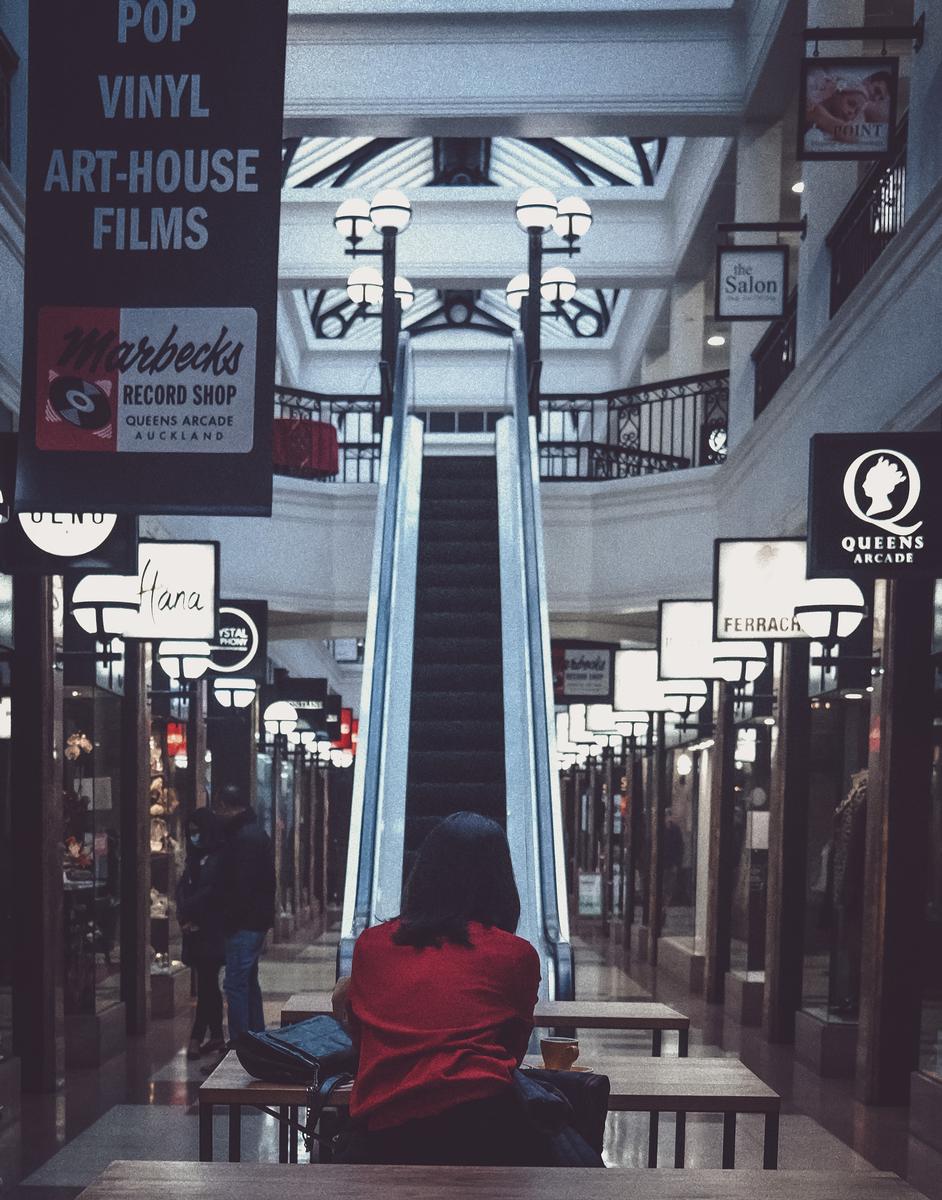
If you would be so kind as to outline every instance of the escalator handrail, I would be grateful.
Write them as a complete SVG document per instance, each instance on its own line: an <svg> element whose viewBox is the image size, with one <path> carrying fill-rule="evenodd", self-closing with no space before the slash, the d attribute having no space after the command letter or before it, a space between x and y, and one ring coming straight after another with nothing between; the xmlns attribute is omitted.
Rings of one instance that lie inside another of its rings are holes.
<svg viewBox="0 0 942 1200"><path fill-rule="evenodd" d="M527 620L527 641L535 799L537 813L539 869L544 936L554 955L556 975L555 999L571 998L573 991L572 965L564 871L564 853L559 782L555 767L555 723L539 485L539 460L536 421L530 417L526 357L522 334L515 332L511 349L513 373L512 399L521 510Z"/></svg>
<svg viewBox="0 0 942 1200"><path fill-rule="evenodd" d="M353 941L370 923L373 909L374 869L381 792L386 691L392 619L398 507L404 462L409 446L405 428L412 364L409 335L401 334L398 344L391 416L384 421L378 505L368 617L359 738L355 770L339 960L341 972L349 970Z"/></svg>

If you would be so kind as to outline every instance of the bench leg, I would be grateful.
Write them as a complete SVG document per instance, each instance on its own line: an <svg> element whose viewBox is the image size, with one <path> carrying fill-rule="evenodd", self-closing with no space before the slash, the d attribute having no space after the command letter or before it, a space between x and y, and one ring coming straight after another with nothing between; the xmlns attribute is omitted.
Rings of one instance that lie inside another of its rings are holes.
<svg viewBox="0 0 942 1200"><path fill-rule="evenodd" d="M287 1123L288 1113L288 1108L285 1106L279 1106L279 1113L278 1143L279 1149L279 1163L288 1163L289 1159L288 1155L289 1143L289 1128Z"/></svg>
<svg viewBox="0 0 942 1200"><path fill-rule="evenodd" d="M198 1109L199 1131L199 1162L212 1162L214 1151L214 1105L201 1102Z"/></svg>
<svg viewBox="0 0 942 1200"><path fill-rule="evenodd" d="M685 1164L686 1130L686 1112L676 1112L675 1117L676 1122L675 1129L675 1145L674 1164L675 1168L683 1168Z"/></svg>
<svg viewBox="0 0 942 1200"><path fill-rule="evenodd" d="M778 1165L779 1135L779 1126L780 1118L778 1112L766 1113L763 1160L763 1169L777 1169Z"/></svg>
<svg viewBox="0 0 942 1200"><path fill-rule="evenodd" d="M237 1163L241 1161L241 1119L242 1109L240 1105L231 1104L229 1108L228 1125L228 1162Z"/></svg>
<svg viewBox="0 0 942 1200"><path fill-rule="evenodd" d="M326 1140L319 1144L319 1162L324 1163L333 1162L333 1151L329 1140L336 1134L339 1124L335 1110L329 1109L322 1112L319 1124L319 1131Z"/></svg>
<svg viewBox="0 0 942 1200"><path fill-rule="evenodd" d="M659 1119L659 1112L652 1112L649 1119L648 1166L650 1168L656 1168L658 1163Z"/></svg>
<svg viewBox="0 0 942 1200"><path fill-rule="evenodd" d="M735 1167L736 1132L737 1113L733 1112L724 1113L723 1128L722 1161L722 1169L731 1169Z"/></svg>
<svg viewBox="0 0 942 1200"><path fill-rule="evenodd" d="M298 1128L299 1109L296 1106L289 1108L289 1118L291 1122L289 1134L289 1162L296 1164L298 1160L299 1139Z"/></svg>
<svg viewBox="0 0 942 1200"><path fill-rule="evenodd" d="M662 1045L663 1039L662 1034L662 1030L658 1029L652 1030L652 1055L655 1057L660 1057L662 1053Z"/></svg>
<svg viewBox="0 0 942 1200"><path fill-rule="evenodd" d="M681 1029L678 1035L678 1049L679 1057L684 1058L688 1057L689 1051L689 1029Z"/></svg>

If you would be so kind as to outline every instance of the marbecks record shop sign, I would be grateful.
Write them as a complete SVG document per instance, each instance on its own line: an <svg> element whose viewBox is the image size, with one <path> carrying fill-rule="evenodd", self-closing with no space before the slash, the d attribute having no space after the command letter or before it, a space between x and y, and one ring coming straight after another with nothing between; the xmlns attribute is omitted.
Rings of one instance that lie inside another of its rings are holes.
<svg viewBox="0 0 942 1200"><path fill-rule="evenodd" d="M268 514L271 502L271 453L281 145L287 0L31 0L24 387L18 490L20 508L151 512Z"/></svg>
<svg viewBox="0 0 942 1200"><path fill-rule="evenodd" d="M912 577L942 577L942 432L847 434L817 434L811 440L809 504L809 572L815 576Z"/></svg>

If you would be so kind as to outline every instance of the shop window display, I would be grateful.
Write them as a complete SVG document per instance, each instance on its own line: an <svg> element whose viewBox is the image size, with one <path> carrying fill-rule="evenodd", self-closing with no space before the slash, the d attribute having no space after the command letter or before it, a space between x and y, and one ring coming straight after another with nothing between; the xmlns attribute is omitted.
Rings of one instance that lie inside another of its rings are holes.
<svg viewBox="0 0 942 1200"><path fill-rule="evenodd" d="M930 824L926 924L924 942L925 950L919 1067L922 1072L942 1078L942 581L937 581L935 592L933 645L934 691L932 755L930 798Z"/></svg>
<svg viewBox="0 0 942 1200"><path fill-rule="evenodd" d="M120 874L121 852L119 826L120 764L120 697L99 687L67 687L63 704L63 825L62 844L64 976L64 1003L66 1015L95 1014L120 1001Z"/></svg>
<svg viewBox="0 0 942 1200"><path fill-rule="evenodd" d="M684 940L693 952L703 952L697 945L698 867L703 787L705 781L701 767L704 753L679 747L668 755L668 779L669 795L661 833L660 861L662 869L662 935Z"/></svg>
<svg viewBox="0 0 942 1200"><path fill-rule="evenodd" d="M176 888L185 860L185 840L182 822L181 799L185 792L184 772L188 769L186 727L182 722L156 719L152 723L150 741L149 823L151 863L151 940L153 973L167 973L181 966L182 935L175 913Z"/></svg>
<svg viewBox="0 0 942 1200"><path fill-rule="evenodd" d="M278 861L278 892L281 916L289 920L293 919L296 911L295 904L296 866L295 859L296 803L295 777L296 773L294 758L290 757L280 761L278 788L277 833L279 846Z"/></svg>
<svg viewBox="0 0 942 1200"><path fill-rule="evenodd" d="M772 727L761 718L736 726L731 836L734 866L731 923L730 970L752 973L765 971L765 932L768 872L769 798L771 771Z"/></svg>

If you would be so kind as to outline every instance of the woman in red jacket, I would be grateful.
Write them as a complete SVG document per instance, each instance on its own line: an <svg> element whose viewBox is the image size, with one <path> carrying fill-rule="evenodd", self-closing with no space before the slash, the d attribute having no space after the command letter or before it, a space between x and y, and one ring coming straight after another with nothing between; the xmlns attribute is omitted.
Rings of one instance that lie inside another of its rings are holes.
<svg viewBox="0 0 942 1200"><path fill-rule="evenodd" d="M497 823L474 813L456 813L443 820L424 841L405 889L401 917L365 931L355 945L347 1007L354 1036L359 1042L359 1066L349 1109L363 1132L352 1142L347 1160L395 1163L534 1165L547 1161L545 1145L530 1124L515 1093L511 1077L527 1049L540 977L539 957L531 945L514 934L521 910L506 835Z"/></svg>

